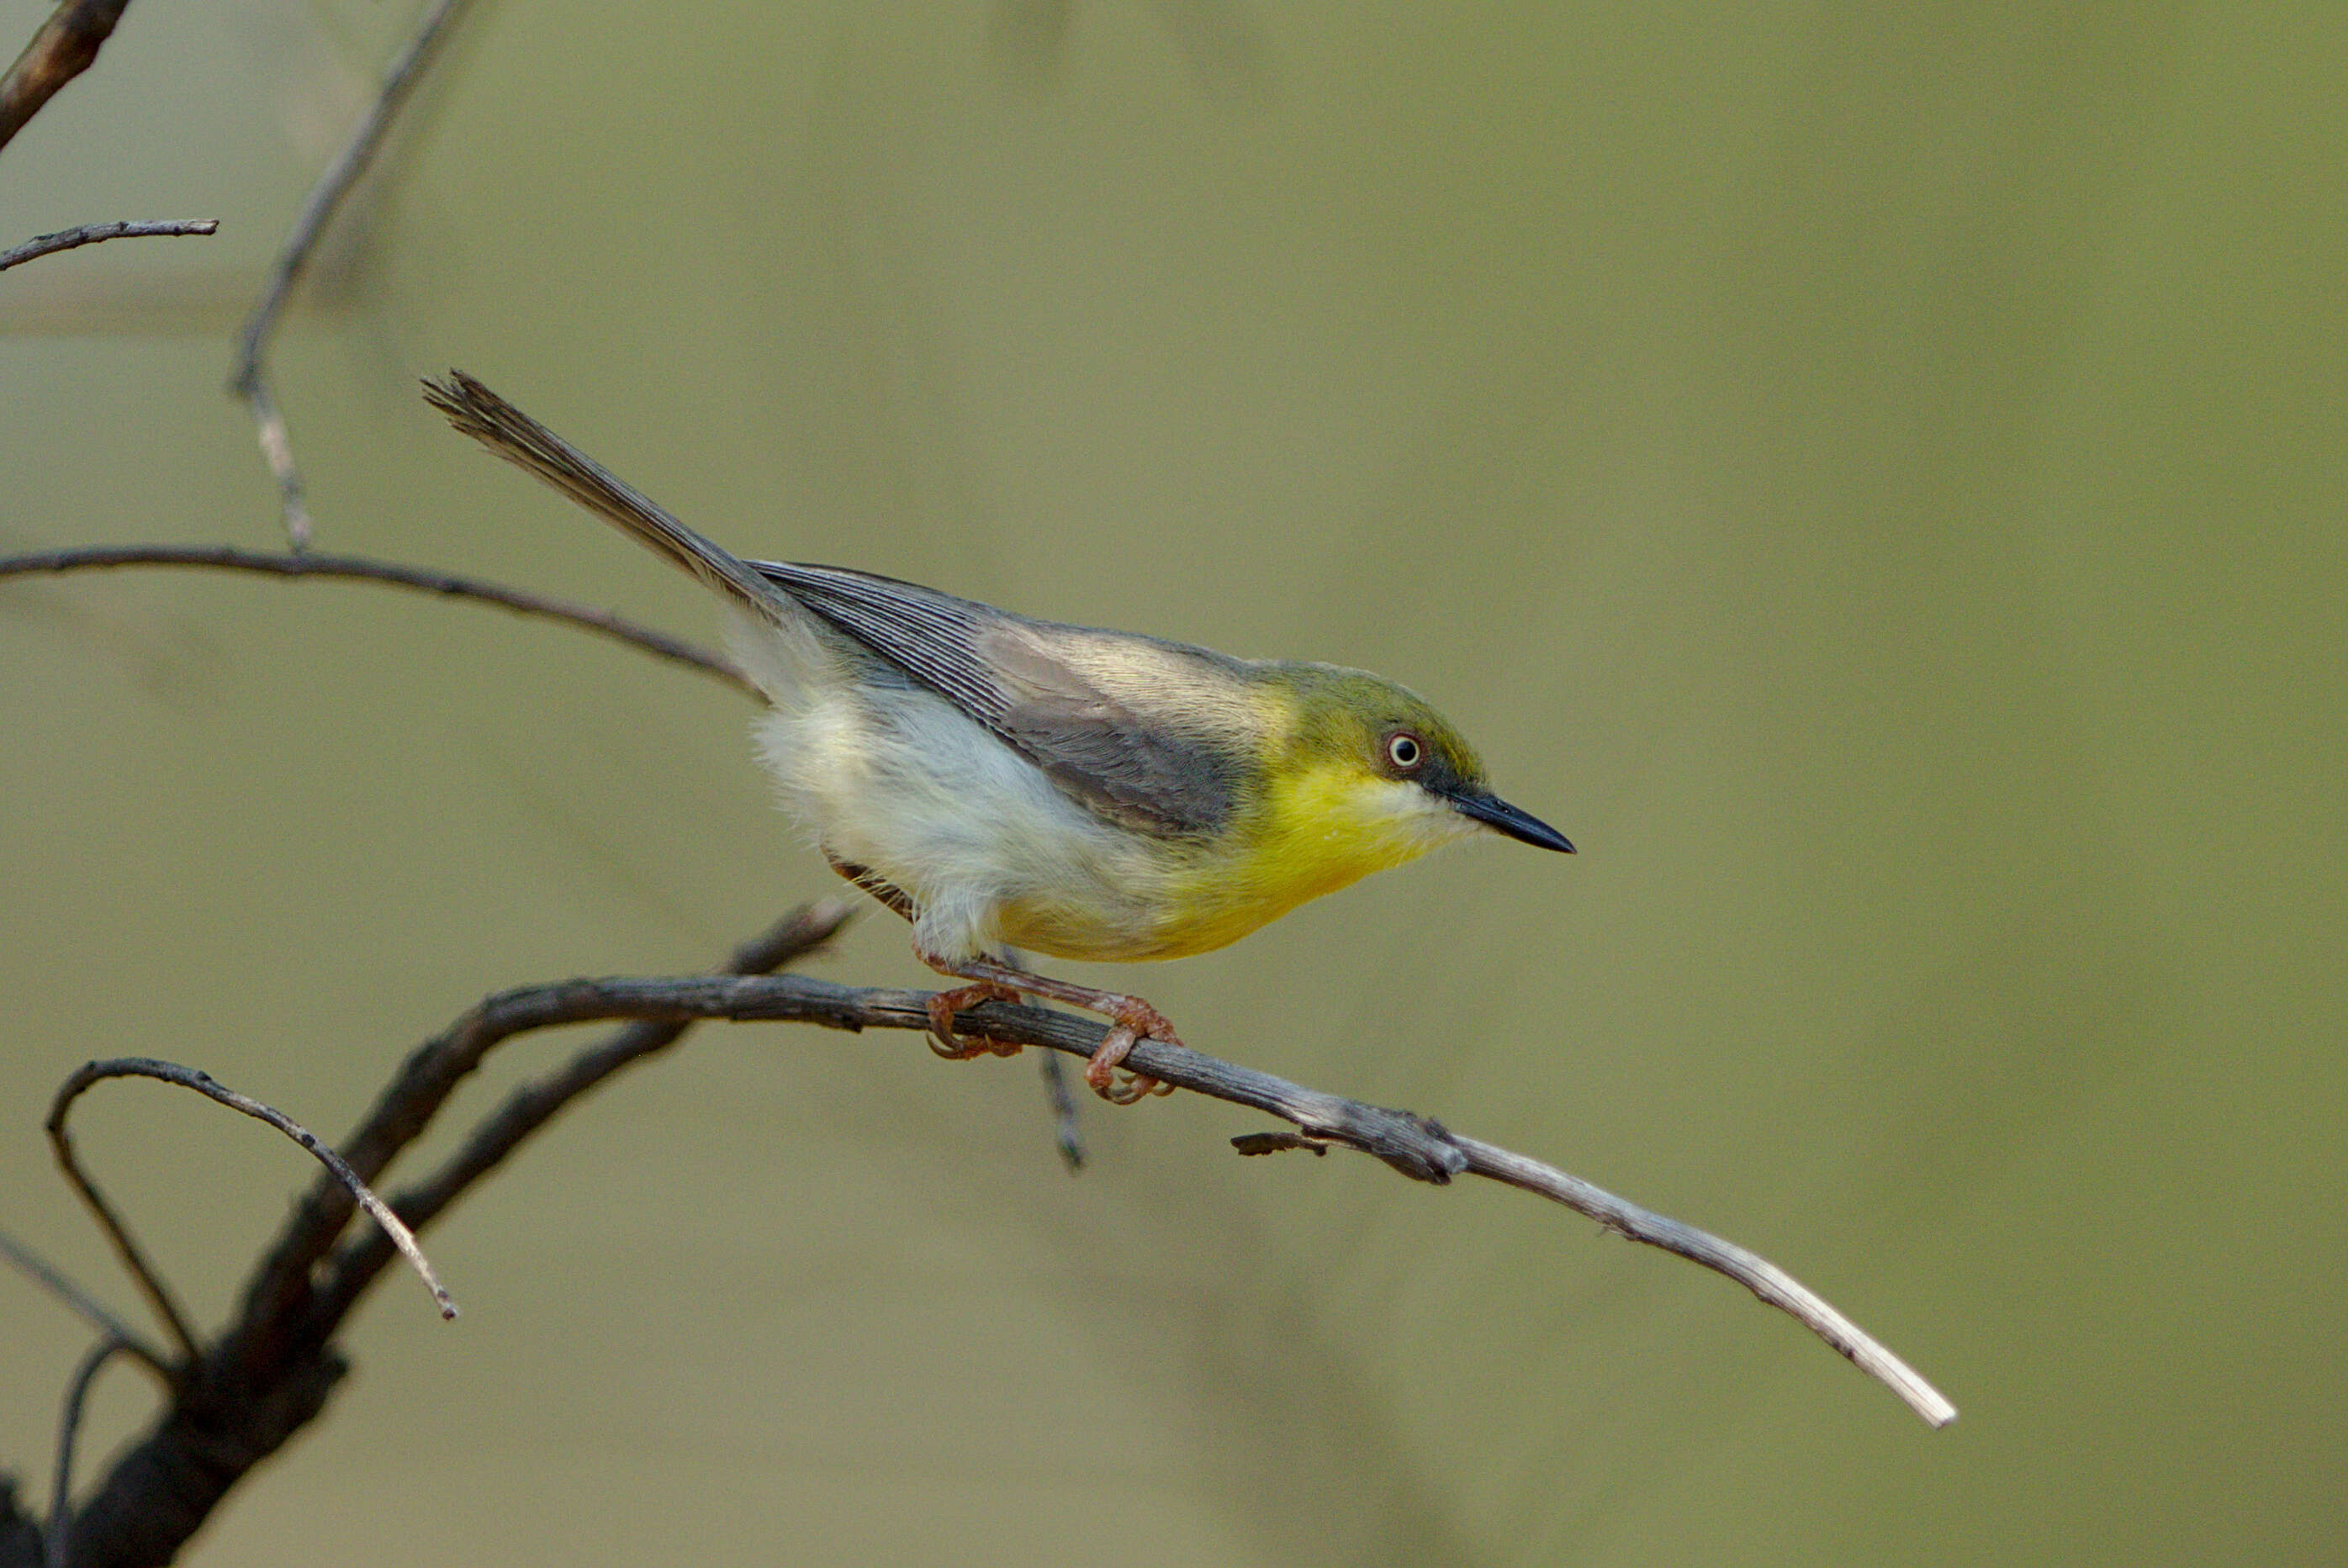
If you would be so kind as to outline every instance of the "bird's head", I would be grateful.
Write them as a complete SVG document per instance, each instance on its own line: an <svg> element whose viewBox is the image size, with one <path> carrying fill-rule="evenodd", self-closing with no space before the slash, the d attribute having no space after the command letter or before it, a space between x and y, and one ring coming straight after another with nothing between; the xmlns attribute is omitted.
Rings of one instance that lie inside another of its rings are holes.
<svg viewBox="0 0 2348 1568"><path fill-rule="evenodd" d="M1382 865L1398 864L1457 837L1485 828L1545 849L1572 854L1573 846L1563 835L1495 794L1474 750L1457 730L1415 693L1385 679L1361 671L1313 664L1286 664L1268 671L1266 679L1285 699L1294 716L1266 782L1287 830L1354 840L1362 854Z"/></svg>

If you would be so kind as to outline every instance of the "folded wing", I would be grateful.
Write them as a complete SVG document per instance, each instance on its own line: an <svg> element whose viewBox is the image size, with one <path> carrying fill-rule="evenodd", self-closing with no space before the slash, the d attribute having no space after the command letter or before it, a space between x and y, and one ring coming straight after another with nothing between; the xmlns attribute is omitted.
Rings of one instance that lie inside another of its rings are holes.
<svg viewBox="0 0 2348 1568"><path fill-rule="evenodd" d="M760 562L755 568L821 619L941 695L1035 762L1067 795L1115 822L1167 837L1208 833L1220 825L1234 808L1234 753L1228 733L1231 704L1199 702L1201 684L1241 684L1244 666L1220 655L1152 640L1032 620L924 587L839 568ZM1213 728L1197 722L1200 713L1224 715Z"/></svg>

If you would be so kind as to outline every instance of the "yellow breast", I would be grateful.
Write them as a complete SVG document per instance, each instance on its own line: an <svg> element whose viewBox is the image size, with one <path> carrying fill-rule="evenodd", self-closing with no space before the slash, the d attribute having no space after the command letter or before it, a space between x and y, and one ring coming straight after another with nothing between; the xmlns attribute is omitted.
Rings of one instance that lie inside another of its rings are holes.
<svg viewBox="0 0 2348 1568"><path fill-rule="evenodd" d="M1256 808L1233 826L1230 844L1169 878L1148 952L1130 956L1169 958L1211 950L1234 941L1309 900L1336 891L1375 872L1405 864L1473 829L1458 814L1418 787L1377 777L1354 764L1321 764L1274 782Z"/></svg>
<svg viewBox="0 0 2348 1568"><path fill-rule="evenodd" d="M1300 715L1291 694L1266 684L1248 692L1246 733L1232 747L1271 759L1227 820L1204 836L1159 837L1139 833L1123 834L1100 875L1069 878L1013 897L996 911L1002 938L1017 948L1051 956L1094 960L1169 959L1222 948L1308 901L1347 886L1372 873L1401 865L1473 830L1473 824L1420 786L1379 775L1350 753L1309 757L1290 743Z"/></svg>

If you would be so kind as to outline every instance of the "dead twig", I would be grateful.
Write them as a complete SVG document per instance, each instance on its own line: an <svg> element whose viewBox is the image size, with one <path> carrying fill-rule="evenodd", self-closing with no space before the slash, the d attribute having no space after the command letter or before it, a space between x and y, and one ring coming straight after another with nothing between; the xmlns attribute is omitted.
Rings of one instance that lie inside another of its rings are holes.
<svg viewBox="0 0 2348 1568"><path fill-rule="evenodd" d="M225 546L141 546L77 547L0 559L0 578L137 567L223 569L289 578L313 577L372 582L494 605L523 616L558 621L614 640L718 679L756 700L764 700L747 679L732 662L683 641L642 626L614 613L457 574L358 557L263 552Z"/></svg>
<svg viewBox="0 0 2348 1568"><path fill-rule="evenodd" d="M1561 1203L1626 1238L1668 1251L1735 1280L1765 1303L1794 1317L1856 1366L1888 1387L1930 1425L1942 1428L1957 1419L1958 1409L1931 1384L1825 1300L1777 1266L1748 1249L1636 1204L1552 1166L1473 1138L1451 1134L1451 1141L1468 1155L1469 1172Z"/></svg>
<svg viewBox="0 0 2348 1568"><path fill-rule="evenodd" d="M128 0L65 0L36 32L0 83L0 147L4 147L61 88L92 65L127 7Z"/></svg>
<svg viewBox="0 0 2348 1568"><path fill-rule="evenodd" d="M351 1184L322 1179L292 1214L249 1282L233 1323L176 1391L170 1409L116 1461L104 1484L72 1520L73 1543L88 1564L166 1561L239 1480L321 1410L345 1366L332 1342L348 1313L397 1250L374 1227L342 1241L363 1184L421 1135L458 1086L499 1042L530 1030L602 1020L630 1020L554 1072L511 1093L439 1168L396 1197L394 1209L422 1229L568 1104L628 1065L649 1058L701 1020L804 1021L848 1030L882 1028L927 1032L929 992L846 987L798 976L763 975L822 943L847 916L836 903L798 911L735 954L726 973L680 979L577 979L489 996L411 1054L345 1146ZM1202 1094L1269 1112L1295 1129L1234 1139L1244 1153L1342 1145L1374 1154L1407 1176L1439 1184L1468 1173L1524 1187L1579 1210L1617 1233L1676 1253L1730 1276L1807 1325L1938 1426L1955 1411L1935 1390L1828 1305L1754 1254L1641 1208L1540 1163L1455 1133L1425 1118L1316 1091L1163 1041L1142 1040L1128 1057L1132 1070ZM1102 1024L1047 1009L991 1002L957 1017L959 1031L1088 1058L1105 1032ZM149 1065L113 1063L87 1067L76 1078Z"/></svg>
<svg viewBox="0 0 2348 1568"><path fill-rule="evenodd" d="M255 423L257 441L280 491L283 515L290 548L298 552L307 549L314 533L289 434L266 382L265 358L269 341L329 224L379 149L400 112L471 0L439 0L392 63L374 103L339 154L313 187L271 272L269 281L242 330L229 383L230 391L245 402Z"/></svg>
<svg viewBox="0 0 2348 1568"><path fill-rule="evenodd" d="M154 1059L125 1058L88 1062L67 1076L54 1101L46 1124L59 1166L108 1235L143 1290L148 1292L193 1363L199 1356L185 1319L160 1280L142 1256L119 1219L78 1164L66 1125L71 1104L96 1082L118 1077L146 1077L188 1088L273 1127L314 1156L380 1225L422 1278L444 1319L454 1319L458 1312L406 1224L389 1210L341 1156L305 1129L269 1105L221 1085L201 1071Z"/></svg>
<svg viewBox="0 0 2348 1568"><path fill-rule="evenodd" d="M256 1267L233 1321L176 1385L171 1401L146 1433L120 1454L70 1523L75 1559L90 1566L168 1562L242 1477L287 1441L323 1409L347 1366L333 1341L348 1310L396 1253L383 1231L371 1227L347 1243L321 1290L313 1290L314 1271L354 1212L353 1188L325 1178L288 1219L278 1242ZM689 1019L634 1021L580 1052L565 1068L515 1092L479 1125L443 1166L399 1198L396 1207L420 1230L564 1107L625 1067L655 1054L692 1027ZM453 1085L447 1034L413 1053L347 1149L369 1143L369 1174L421 1132ZM789 962L820 946L849 918L850 905L829 901L795 911L731 956L734 972L755 973ZM0 1512L0 1564L30 1562Z"/></svg>
<svg viewBox="0 0 2348 1568"><path fill-rule="evenodd" d="M127 220L85 225L36 237L0 253L0 272L43 256L120 238L209 236L218 231L218 220Z"/></svg>
<svg viewBox="0 0 2348 1568"><path fill-rule="evenodd" d="M52 1106L47 1126L54 1153L65 1177L91 1214L124 1267L176 1347L183 1365L194 1366L201 1357L189 1319L161 1275L150 1265L124 1222L81 1168L65 1128L65 1112L68 1102L63 1091ZM67 1088L79 1092L74 1079L68 1079Z"/></svg>

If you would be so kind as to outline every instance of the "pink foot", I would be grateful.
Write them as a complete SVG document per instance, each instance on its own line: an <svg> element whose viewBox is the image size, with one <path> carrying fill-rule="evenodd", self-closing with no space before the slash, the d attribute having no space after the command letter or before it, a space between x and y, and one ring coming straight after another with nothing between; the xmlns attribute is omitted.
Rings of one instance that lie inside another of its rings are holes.
<svg viewBox="0 0 2348 1568"><path fill-rule="evenodd" d="M1116 1081L1116 1071L1138 1039L1146 1037L1174 1044L1180 1044L1169 1020L1148 1003L1130 997L1103 997L1103 1009L1113 1020L1113 1026L1089 1061L1085 1073L1088 1085L1104 1099L1119 1105L1129 1105L1153 1094L1171 1094L1174 1086L1138 1073L1129 1074L1122 1084Z"/></svg>
<svg viewBox="0 0 2348 1568"><path fill-rule="evenodd" d="M948 1060L965 1060L981 1055L1013 1056L1023 1049L1019 1044L1003 1042L979 1036L963 1037L953 1032L954 1015L987 1000L1019 1001L1019 993L1010 988L992 981L983 981L932 996L925 1006L932 1037L931 1048L936 1055Z"/></svg>

